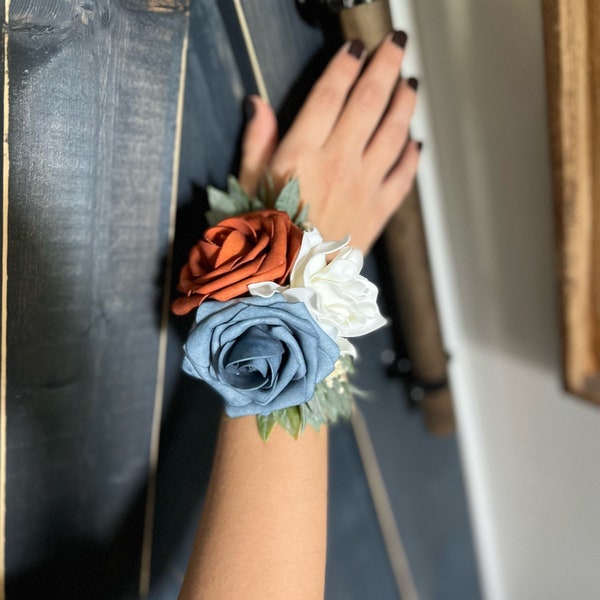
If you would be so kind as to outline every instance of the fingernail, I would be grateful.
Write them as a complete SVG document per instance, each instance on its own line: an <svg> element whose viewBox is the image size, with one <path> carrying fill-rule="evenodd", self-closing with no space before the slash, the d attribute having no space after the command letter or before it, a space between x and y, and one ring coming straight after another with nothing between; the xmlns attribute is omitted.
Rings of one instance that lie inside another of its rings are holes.
<svg viewBox="0 0 600 600"><path fill-rule="evenodd" d="M419 83L418 79L414 77L410 77L407 81L407 84L415 91L417 91Z"/></svg>
<svg viewBox="0 0 600 600"><path fill-rule="evenodd" d="M359 40L353 40L350 44L347 51L352 56L357 59L359 59L362 57L365 48L363 43Z"/></svg>
<svg viewBox="0 0 600 600"><path fill-rule="evenodd" d="M400 47L400 48L404 48L406 45L408 37L406 33L403 31L395 31L392 36L391 39L392 42Z"/></svg>
<svg viewBox="0 0 600 600"><path fill-rule="evenodd" d="M246 97L243 102L243 108L244 114L246 121L250 121L255 114L256 110L254 103L250 97Z"/></svg>
<svg viewBox="0 0 600 600"><path fill-rule="evenodd" d="M423 143L424 142L420 141L418 142L417 143L417 148L420 153L423 147Z"/></svg>

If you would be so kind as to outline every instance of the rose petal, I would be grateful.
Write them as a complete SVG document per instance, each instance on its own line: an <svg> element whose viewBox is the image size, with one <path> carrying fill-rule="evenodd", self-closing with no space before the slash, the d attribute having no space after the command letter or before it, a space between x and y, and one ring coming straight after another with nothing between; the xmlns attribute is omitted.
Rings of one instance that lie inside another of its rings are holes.
<svg viewBox="0 0 600 600"><path fill-rule="evenodd" d="M226 238L216 259L214 266L218 268L224 263L236 258L247 253L250 248L246 237L239 231L233 230Z"/></svg>
<svg viewBox="0 0 600 600"><path fill-rule="evenodd" d="M190 310L208 298L224 301L248 294L248 284L269 281L279 284L286 283L302 245L303 233L283 211L269 209L229 218L206 231L204 238L192 249L188 263L181 271L178 289L189 296L197 296L193 303L174 302L173 307L181 315L185 309Z"/></svg>
<svg viewBox="0 0 600 600"><path fill-rule="evenodd" d="M315 322L303 304L286 302L280 294L270 298L253 297L222 303L208 300L197 309L196 320L185 346L184 371L208 382L224 397L226 412L230 417L249 414L263 414L305 402L311 398L316 384L332 371L339 352L337 345ZM242 373L240 386L254 389L240 389L231 384L232 367ZM245 368L251 374L244 379ZM280 353L275 347L284 348Z"/></svg>

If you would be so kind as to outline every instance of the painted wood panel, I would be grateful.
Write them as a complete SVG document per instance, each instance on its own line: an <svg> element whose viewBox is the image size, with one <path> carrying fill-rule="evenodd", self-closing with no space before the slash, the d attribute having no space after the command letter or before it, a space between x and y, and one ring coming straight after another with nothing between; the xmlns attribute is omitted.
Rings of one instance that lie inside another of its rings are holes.
<svg viewBox="0 0 600 600"><path fill-rule="evenodd" d="M100 0L90 4L76 0L35 1L11 0L6 27L9 79L9 189L3 205L9 233L5 241L7 286L6 405L6 574L7 597L128 597L137 591L152 425L157 382L160 378L159 349L163 288L163 264L168 244L182 53L187 21L186 1Z"/></svg>

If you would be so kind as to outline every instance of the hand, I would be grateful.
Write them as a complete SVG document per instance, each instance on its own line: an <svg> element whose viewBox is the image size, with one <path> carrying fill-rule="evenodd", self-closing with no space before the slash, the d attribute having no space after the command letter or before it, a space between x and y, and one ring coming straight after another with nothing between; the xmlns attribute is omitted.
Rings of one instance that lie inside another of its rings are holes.
<svg viewBox="0 0 600 600"><path fill-rule="evenodd" d="M361 42L348 42L338 51L314 86L288 133L276 148L277 124L273 109L256 95L248 99L251 116L243 137L240 181L247 193L254 193L267 168L272 174L276 185L281 186L291 177L299 178L302 202L309 205L309 219L318 229L325 240L338 240L350 234L352 245L366 253L380 234L387 221L400 204L412 186L420 154L420 144L408 138L409 123L415 108L417 81L413 79L398 81L403 58L406 35L400 31L386 37L363 72L365 56Z"/></svg>

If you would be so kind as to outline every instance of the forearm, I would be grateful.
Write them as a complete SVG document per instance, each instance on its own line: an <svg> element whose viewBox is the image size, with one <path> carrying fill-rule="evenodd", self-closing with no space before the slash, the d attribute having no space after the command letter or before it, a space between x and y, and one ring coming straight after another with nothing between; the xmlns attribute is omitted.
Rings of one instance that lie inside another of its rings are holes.
<svg viewBox="0 0 600 600"><path fill-rule="evenodd" d="M222 419L212 475L195 545L179 600L201 599L206 600L244 600L265 599L310 600L323 598L326 544L327 457L327 428L323 426L318 434L309 426L299 440L295 440L279 427L275 428L268 442L264 443L258 434L255 417L245 417L238 419Z"/></svg>

